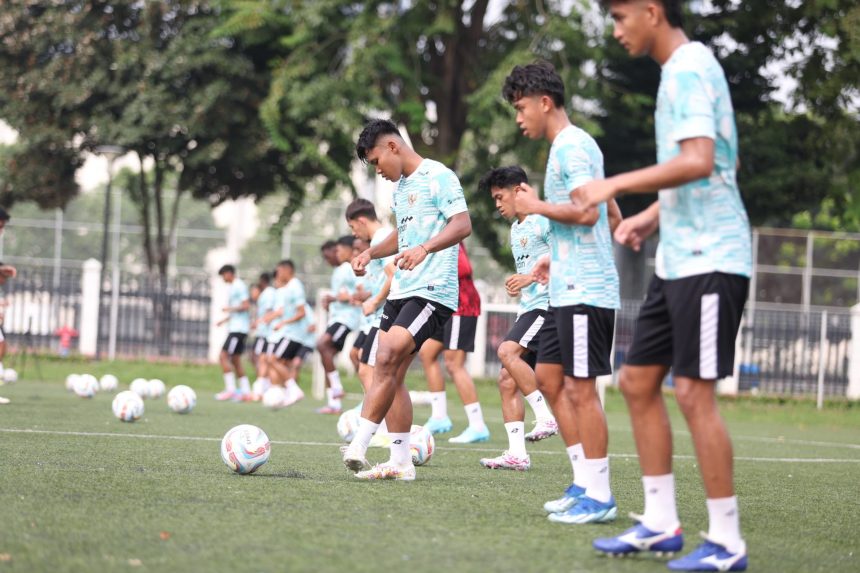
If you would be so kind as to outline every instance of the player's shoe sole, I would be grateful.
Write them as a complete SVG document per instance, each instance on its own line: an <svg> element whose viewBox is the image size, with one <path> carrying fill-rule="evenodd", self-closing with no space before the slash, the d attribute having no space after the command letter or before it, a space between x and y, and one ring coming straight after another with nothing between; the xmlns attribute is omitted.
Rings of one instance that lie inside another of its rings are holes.
<svg viewBox="0 0 860 573"><path fill-rule="evenodd" d="M652 531L639 523L633 527L614 537L594 539L593 546L596 550L611 557L623 557L640 553L651 553L658 557L670 557L683 549L684 540L681 528L677 527L666 531ZM642 518L631 513L631 517L638 521Z"/></svg>
<svg viewBox="0 0 860 573"><path fill-rule="evenodd" d="M416 477L415 466L412 464L401 466L397 466L387 463L378 464L367 470L354 474L357 479L370 481L379 480L414 481Z"/></svg>

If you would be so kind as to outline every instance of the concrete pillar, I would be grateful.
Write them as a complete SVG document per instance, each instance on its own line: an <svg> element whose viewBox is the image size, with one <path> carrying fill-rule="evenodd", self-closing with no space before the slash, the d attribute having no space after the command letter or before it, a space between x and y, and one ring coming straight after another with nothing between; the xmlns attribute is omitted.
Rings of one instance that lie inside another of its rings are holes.
<svg viewBox="0 0 860 573"><path fill-rule="evenodd" d="M90 258L83 263L82 286L81 315L79 334L79 351L83 356L92 357L96 355L99 323L100 300L101 288L100 282L101 264L98 260Z"/></svg>
<svg viewBox="0 0 860 573"><path fill-rule="evenodd" d="M467 369L473 378L482 378L486 376L487 352L487 331L488 313L486 307L486 301L482 289L478 289L482 311L478 318L475 337L475 350L468 355Z"/></svg>
<svg viewBox="0 0 860 573"><path fill-rule="evenodd" d="M228 286L219 276L213 276L210 280L210 287L211 297L209 318L210 322L209 333L209 343L208 358L211 363L216 363L218 362L221 349L228 333L227 325L216 326L217 322L221 321L226 315L222 310L227 305L228 299Z"/></svg>
<svg viewBox="0 0 860 573"><path fill-rule="evenodd" d="M320 400L325 398L325 372L318 352L314 352L312 362L312 396L316 399ZM331 292L329 289L320 289L317 293L316 299L317 303L314 309L314 323L316 328L315 333L318 340L326 330L327 320L327 312L323 307L321 302L324 297ZM345 346L345 350L349 347Z"/></svg>
<svg viewBox="0 0 860 573"><path fill-rule="evenodd" d="M846 394L848 399L855 400L860 399L860 303L851 308L851 347L849 369L849 377L847 390Z"/></svg>

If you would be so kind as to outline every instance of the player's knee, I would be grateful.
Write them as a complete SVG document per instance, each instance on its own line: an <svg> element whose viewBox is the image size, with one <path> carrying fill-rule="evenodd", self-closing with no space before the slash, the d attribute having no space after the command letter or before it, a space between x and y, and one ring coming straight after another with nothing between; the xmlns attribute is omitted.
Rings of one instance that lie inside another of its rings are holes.
<svg viewBox="0 0 860 573"><path fill-rule="evenodd" d="M619 374L619 387L623 395L628 402L638 400L644 398L646 394L645 389L642 384L637 384L627 368L622 368Z"/></svg>
<svg viewBox="0 0 860 573"><path fill-rule="evenodd" d="M380 346L377 351L375 368L380 369L381 372L385 372L396 371L400 363L399 354L396 350L388 346Z"/></svg>
<svg viewBox="0 0 860 573"><path fill-rule="evenodd" d="M520 357L520 348L518 344L512 341L505 341L498 348L497 354L502 364L506 366Z"/></svg>
<svg viewBox="0 0 860 573"><path fill-rule="evenodd" d="M453 357L445 356L444 359L445 368L449 375L453 377L456 373L460 371L463 367L459 360Z"/></svg>
<svg viewBox="0 0 860 573"><path fill-rule="evenodd" d="M565 387L569 398L574 408L584 407L590 404L597 396L596 390L594 382L588 381L567 381Z"/></svg>
<svg viewBox="0 0 860 573"><path fill-rule="evenodd" d="M713 409L712 396L709 392L708 382L690 382L681 384L676 383L675 390L675 397L680 409L686 416L697 413Z"/></svg>

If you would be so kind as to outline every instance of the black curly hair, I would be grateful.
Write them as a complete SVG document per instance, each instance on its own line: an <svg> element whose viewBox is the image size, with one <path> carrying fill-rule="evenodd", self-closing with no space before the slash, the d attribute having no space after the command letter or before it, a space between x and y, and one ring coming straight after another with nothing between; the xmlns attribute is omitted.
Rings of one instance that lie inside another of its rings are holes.
<svg viewBox="0 0 860 573"><path fill-rule="evenodd" d="M683 4L684 0L654 0L663 6L666 18L670 25L675 28L681 28L683 25ZM614 3L627 3L633 0L601 0L600 2L604 9L609 10Z"/></svg>
<svg viewBox="0 0 860 573"><path fill-rule="evenodd" d="M524 170L518 166L508 166L496 168L486 173L479 182L478 187L479 191L486 193L491 192L493 188L510 188L518 185L521 183L528 183L528 178Z"/></svg>
<svg viewBox="0 0 860 573"><path fill-rule="evenodd" d="M551 63L544 61L538 61L524 66L515 66L505 81L502 92L506 100L511 104L524 97L536 95L546 95L552 99L556 107L563 107L565 98L563 81Z"/></svg>
<svg viewBox="0 0 860 573"><path fill-rule="evenodd" d="M356 146L356 152L358 157L361 161L366 162L367 155L371 149L375 146L380 137L384 135L393 135L400 136L399 130L395 124L389 120L377 119L372 119L364 127L358 139Z"/></svg>

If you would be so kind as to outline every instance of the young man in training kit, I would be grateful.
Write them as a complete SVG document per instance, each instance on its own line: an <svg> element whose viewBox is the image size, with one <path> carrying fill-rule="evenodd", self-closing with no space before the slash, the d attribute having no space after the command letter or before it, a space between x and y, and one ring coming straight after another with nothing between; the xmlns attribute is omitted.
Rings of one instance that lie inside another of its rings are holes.
<svg viewBox="0 0 860 573"><path fill-rule="evenodd" d="M506 280L505 284L508 295L519 298L518 312L515 323L499 347L497 352L503 367L500 373L498 384L502 400L502 414L510 446L501 456L481 459L480 464L491 469L528 470L531 466L525 446L526 441L539 441L558 433L558 426L543 395L537 386L534 365L539 346L541 329L545 323L549 299L547 286L536 283L530 273L538 260L550 252L550 224L548 219L539 215L524 215L517 213L515 197L520 183L529 183L526 174L521 168L512 166L494 169L483 177L478 185L481 192L490 193L500 214L512 222L510 241L517 272ZM521 395L525 397L536 417L534 430L525 435L525 411Z"/></svg>
<svg viewBox="0 0 860 573"><path fill-rule="evenodd" d="M326 375L327 393L327 404L316 411L322 414L341 414L341 399L345 393L334 361L336 356L343 349L347 335L358 327L360 316L360 309L351 303L356 287L356 277L350 264L353 258L352 236L343 236L338 239L335 246L335 253L337 265L332 275L331 284L332 294L323 298L322 303L329 313L327 331L318 339L317 346Z"/></svg>
<svg viewBox="0 0 860 573"><path fill-rule="evenodd" d="M7 347L5 333L2 327L3 319L3 315L5 311L5 300L0 300L0 384L2 384L4 368L2 363L5 356ZM14 278L16 275L16 270L13 266L0 263L0 286L4 285L8 278ZM12 216L4 208L0 207L0 236L4 231L5 227ZM4 397L0 397L0 405L9 404L10 400Z"/></svg>
<svg viewBox="0 0 860 573"><path fill-rule="evenodd" d="M252 290L251 295L253 300L255 288L257 293L254 301L255 311L255 318L251 325L255 332L255 341L253 349L253 354L257 377L252 387L252 400L257 401L261 400L262 396L271 385L268 373L268 352L269 344L267 339L271 333L271 325L262 320L266 314L274 309L276 294L276 290L272 285L272 278L270 274L264 272L258 277L258 282Z"/></svg>
<svg viewBox="0 0 860 573"><path fill-rule="evenodd" d="M668 562L669 569L683 571L739 571L747 569L747 550L740 532L738 504L733 485L733 452L728 432L718 410L715 394L716 380L732 374L735 344L752 270L751 236L747 215L737 186L738 142L731 99L725 74L711 51L699 42L690 42L683 31L681 1L675 0L603 1L614 19L614 37L634 56L649 56L662 66L655 118L658 164L587 184L580 191L585 205L597 205L621 193L659 193L659 200L646 210L624 221L614 234L619 242L635 249L660 226L660 241L656 257L656 270L638 318L634 338L620 374L620 384L629 408L643 476L645 512L637 518L638 524L616 537L595 540L594 547L607 554L616 555L648 551L671 553L682 549L683 539L676 507L672 466L672 433L661 389L663 379L671 368L675 385L675 395L692 437L707 498L709 529L705 542L687 556Z"/></svg>
<svg viewBox="0 0 860 573"><path fill-rule="evenodd" d="M458 304L457 244L471 233L471 224L461 185L455 174L439 162L422 158L406 143L393 123L386 120L372 120L364 127L356 146L358 158L373 166L378 174L398 184L393 196L393 208L398 228L381 242L356 258L352 265L356 273L363 274L371 260L394 255L397 269L382 316L372 385L364 401L358 431L343 455L344 464L361 479L415 480L415 471L409 447L409 434L413 419L412 404L403 378L416 352L427 339L451 317ZM370 441L384 417L391 441L389 461L370 468L365 456Z"/></svg>
<svg viewBox="0 0 860 573"><path fill-rule="evenodd" d="M515 199L517 213L542 215L551 220L551 271L549 281L549 307L537 357L537 380L551 404L574 469L574 481L562 497L545 505L550 521L573 524L593 523L614 520L617 510L610 488L608 454L608 429L596 386L596 376L611 374L610 356L613 338L615 311L620 305L618 276L613 258L610 217L621 217L614 202L585 209L573 191L590 180L603 178L603 157L595 141L583 130L571 124L564 107L564 84L550 64L542 62L515 67L504 83L503 95L516 109L516 121L525 136L531 139L545 139L551 143L544 182L544 202L527 183L520 184ZM533 271L539 274L545 261L536 265Z"/></svg>
<svg viewBox="0 0 860 573"><path fill-rule="evenodd" d="M250 327L250 296L247 285L237 276L235 266L227 264L221 267L218 273L229 287L228 298L228 305L221 310L229 315L217 325L227 323L229 332L220 354L220 360L225 386L225 390L216 395L216 400L227 400L242 401L251 399L251 393L250 382L245 374L241 359L245 349L245 343ZM239 385L237 390L237 376Z"/></svg>

